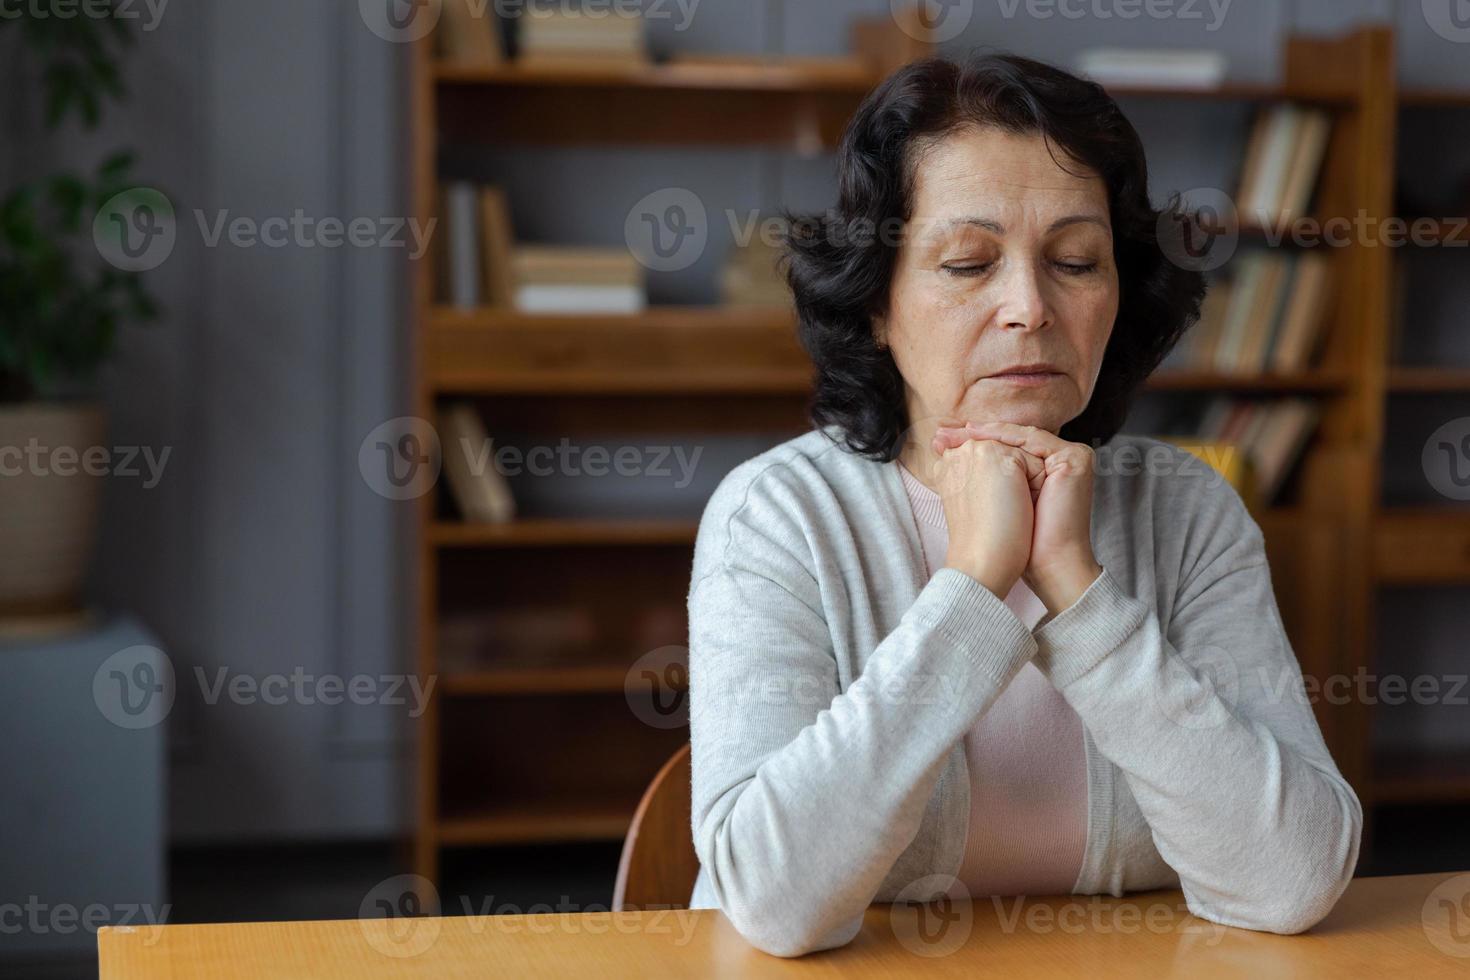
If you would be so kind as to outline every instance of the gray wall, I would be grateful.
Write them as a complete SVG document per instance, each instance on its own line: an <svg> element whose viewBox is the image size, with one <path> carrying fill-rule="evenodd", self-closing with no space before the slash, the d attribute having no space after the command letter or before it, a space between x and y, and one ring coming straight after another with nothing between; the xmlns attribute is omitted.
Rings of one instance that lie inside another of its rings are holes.
<svg viewBox="0 0 1470 980"><path fill-rule="evenodd" d="M404 212L403 51L365 30L354 2L215 2L169 4L158 30L143 36L132 65L133 102L113 117L103 138L57 148L73 158L122 138L141 149L143 181L167 191L181 215L179 246L150 280L168 309L162 324L129 333L106 381L116 443L173 447L167 477L156 490L113 481L96 590L106 604L135 611L166 639L182 688L171 722L174 836L182 840L374 836L402 829L408 817L407 736L401 709L200 705L188 695L195 667L253 673L378 674L408 667L398 509L371 493L358 475L355 456L363 435L403 405L404 270L401 251L205 248L189 211L228 209L232 215L381 216ZM518 233L527 240L617 241L628 204L657 186L687 185L706 195L710 208L822 207L830 203L832 159L746 152L580 150L559 154L510 150L462 155L455 164L474 172L489 167L512 188ZM1282 34L1294 26L1326 31L1398 12L1405 80L1421 85L1469 85L1470 47L1448 43L1426 28L1416 3L1235 0L1217 31L1202 21L1035 18L998 0L975 0L973 22L946 50L995 45L1066 64L1082 46L1110 44L1224 47L1240 79L1274 78ZM842 49L850 15L885 11L888 0L701 1L687 33L655 26L655 48L832 54ZM1228 186L1248 120L1239 108L1182 104L1132 107L1151 152L1156 195L1193 186ZM656 300L713 299L714 274L728 241L719 239L689 276L654 279ZM1453 633L1428 641L1452 651Z"/></svg>

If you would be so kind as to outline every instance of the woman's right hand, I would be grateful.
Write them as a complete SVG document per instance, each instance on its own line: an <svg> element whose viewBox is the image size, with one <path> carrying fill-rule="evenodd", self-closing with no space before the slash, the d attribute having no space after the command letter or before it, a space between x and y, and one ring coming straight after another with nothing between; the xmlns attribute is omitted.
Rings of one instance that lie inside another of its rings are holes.
<svg viewBox="0 0 1470 980"><path fill-rule="evenodd" d="M1003 601L1028 566L1034 524L1034 499L1045 473L1042 461L1020 449L994 440L968 437L941 429L933 443L939 457L935 465L936 488L942 500L949 536L945 565L969 574Z"/></svg>

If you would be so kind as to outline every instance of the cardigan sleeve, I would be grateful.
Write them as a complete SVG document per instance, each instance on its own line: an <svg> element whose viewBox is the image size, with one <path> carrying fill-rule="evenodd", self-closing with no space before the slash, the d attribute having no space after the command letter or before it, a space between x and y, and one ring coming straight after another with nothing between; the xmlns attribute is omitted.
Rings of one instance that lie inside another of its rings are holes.
<svg viewBox="0 0 1470 980"><path fill-rule="evenodd" d="M1001 600L972 578L954 569L940 569L892 631L871 653L860 675L843 689L838 677L833 638L805 539L768 501L721 486L702 518L688 602L693 831L697 854L725 916L752 944L776 955L792 956L845 944L860 931L864 914L896 860L915 838L948 752L1036 650L1030 631Z"/></svg>
<svg viewBox="0 0 1470 980"><path fill-rule="evenodd" d="M1166 632L1153 608L1127 594L1106 568L1075 603L1036 629L1037 665L1077 711L1101 751L1122 772L1150 828L1159 855L1178 873L1190 911L1221 924L1280 933L1300 933L1324 918L1348 884L1357 861L1362 823L1361 804L1329 755L1304 692L1301 672L1280 620L1260 530L1228 486L1215 498L1226 508L1208 547L1181 585Z"/></svg>

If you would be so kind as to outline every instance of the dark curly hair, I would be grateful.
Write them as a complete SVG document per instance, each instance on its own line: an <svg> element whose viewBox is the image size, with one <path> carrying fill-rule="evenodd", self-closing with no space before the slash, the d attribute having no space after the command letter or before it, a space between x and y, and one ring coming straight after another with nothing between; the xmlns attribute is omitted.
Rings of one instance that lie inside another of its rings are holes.
<svg viewBox="0 0 1470 980"><path fill-rule="evenodd" d="M811 418L818 427L837 425L848 450L884 462L897 457L908 422L902 377L889 351L874 340L872 320L885 311L899 243L886 231L911 220L917 151L968 125L993 126L1015 134L1039 134L1100 175L1106 184L1120 287L1119 308L1092 397L1082 413L1061 427L1061 438L1098 446L1119 432L1137 389L1198 317L1206 286L1202 273L1171 261L1157 240L1161 220L1185 219L1177 194L1159 211L1149 201L1145 152L1133 126L1101 86L1044 63L1008 54L985 54L960 63L938 57L915 62L896 71L867 96L846 128L838 153L838 204L824 216L785 215L789 225L784 260L798 315L800 340L816 366ZM833 234L833 228L877 230L878 234Z"/></svg>

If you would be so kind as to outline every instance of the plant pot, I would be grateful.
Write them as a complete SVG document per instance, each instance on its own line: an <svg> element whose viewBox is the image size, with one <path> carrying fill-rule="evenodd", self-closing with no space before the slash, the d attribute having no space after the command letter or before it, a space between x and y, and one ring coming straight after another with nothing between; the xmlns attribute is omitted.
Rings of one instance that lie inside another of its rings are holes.
<svg viewBox="0 0 1470 980"><path fill-rule="evenodd" d="M0 617L41 616L67 613L80 608L81 591L93 550L102 485L97 452L87 463L87 450L103 446L105 415L94 405L30 402L0 406Z"/></svg>

